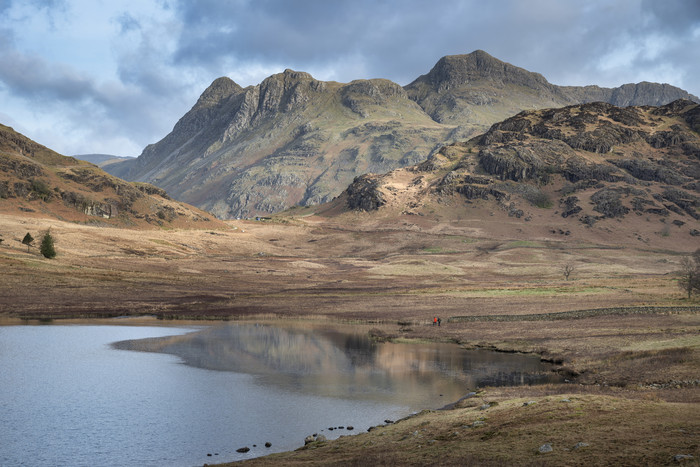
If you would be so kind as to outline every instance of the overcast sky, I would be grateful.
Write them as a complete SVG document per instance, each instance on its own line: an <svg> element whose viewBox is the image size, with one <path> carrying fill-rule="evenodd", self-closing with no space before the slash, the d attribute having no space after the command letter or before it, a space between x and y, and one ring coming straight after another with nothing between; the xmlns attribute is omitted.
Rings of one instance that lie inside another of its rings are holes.
<svg viewBox="0 0 700 467"><path fill-rule="evenodd" d="M345 82L365 78L387 78L403 85L428 72L441 56L484 50L502 61L542 74L553 84L614 86L639 81L666 82L700 96L700 0L184 0L0 0L0 122L63 154L101 153L134 156L166 135L214 79L226 75L244 87L288 68L311 73L317 79Z"/></svg>

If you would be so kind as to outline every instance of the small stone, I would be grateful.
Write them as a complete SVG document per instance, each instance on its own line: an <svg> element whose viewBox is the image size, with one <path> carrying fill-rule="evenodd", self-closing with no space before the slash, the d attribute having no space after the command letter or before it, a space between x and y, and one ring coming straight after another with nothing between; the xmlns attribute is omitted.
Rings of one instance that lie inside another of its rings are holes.
<svg viewBox="0 0 700 467"><path fill-rule="evenodd" d="M567 398L566 399L562 399L561 402L566 403L572 402L571 401L571 400Z"/></svg>
<svg viewBox="0 0 700 467"><path fill-rule="evenodd" d="M269 448L273 445L269 442L266 442L265 445L266 448Z"/></svg>
<svg viewBox="0 0 700 467"><path fill-rule="evenodd" d="M350 431L354 429L354 427L352 426L347 426L347 427L346 429Z"/></svg>
<svg viewBox="0 0 700 467"><path fill-rule="evenodd" d="M475 427L484 426L486 422L479 420L472 423L471 427Z"/></svg>
<svg viewBox="0 0 700 467"><path fill-rule="evenodd" d="M536 404L536 402L534 401L529 401L524 403L523 402L523 406L528 406Z"/></svg>
<svg viewBox="0 0 700 467"><path fill-rule="evenodd" d="M548 453L553 451L551 444L547 443L539 447L538 451L542 454Z"/></svg>
<svg viewBox="0 0 700 467"><path fill-rule="evenodd" d="M250 451L250 448L248 447L237 448L236 452L241 453L246 453Z"/></svg>
<svg viewBox="0 0 700 467"><path fill-rule="evenodd" d="M393 424L394 422L393 420L387 419L384 422L387 424Z"/></svg>
<svg viewBox="0 0 700 467"><path fill-rule="evenodd" d="M578 442L573 448L575 450L590 446L589 445L589 443L582 442Z"/></svg>
<svg viewBox="0 0 700 467"><path fill-rule="evenodd" d="M692 460L695 458L691 455L687 454L678 454L674 456L673 459L676 462L682 462Z"/></svg>
<svg viewBox="0 0 700 467"><path fill-rule="evenodd" d="M482 410L482 411L487 409L491 407L491 405L489 404L484 404L478 408L480 409L478 410Z"/></svg>

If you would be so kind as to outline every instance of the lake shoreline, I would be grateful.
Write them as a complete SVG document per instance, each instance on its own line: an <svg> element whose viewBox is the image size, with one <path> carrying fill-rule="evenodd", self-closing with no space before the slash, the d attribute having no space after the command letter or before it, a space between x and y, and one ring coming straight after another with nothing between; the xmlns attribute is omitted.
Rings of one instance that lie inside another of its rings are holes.
<svg viewBox="0 0 700 467"><path fill-rule="evenodd" d="M65 318L109 318L126 322L147 318L155 325L254 320L297 320L301 323L363 323L377 339L398 341L425 340L454 342L464 347L531 354L553 363L572 383L548 387L484 388L476 406L436 412L354 437L352 443L339 441L257 461L260 465L309 464L366 462L387 465L435 463L497 465L509 464L668 465L678 453L700 457L700 448L693 433L700 433L700 314L696 310L698 298L689 299L677 286L677 271L690 248L676 245L674 234L652 245L596 228L583 230L586 236L557 237L535 223L506 225L502 231L481 231L482 223L439 223L409 215L387 225L361 214L354 215L351 225L320 217L262 222L232 221L222 230L180 231L97 228L56 221L5 216L0 261L3 271L0 299L0 318L68 323ZM51 228L59 256L49 262L19 243L28 230L39 232ZM572 313L578 310L622 309L630 307L661 307L658 312L639 314L605 313ZM577 266L571 277L564 277L560 269L567 263ZM581 397L580 405L558 405L559 399ZM538 447L551 442L555 451L541 454ZM523 430L508 430L508 420L518 421ZM572 449L578 442L589 443L590 448ZM431 325L435 317L442 318L442 327ZM541 423L560 416L560 423ZM602 417L615 412L621 419ZM499 404L479 411L488 402ZM465 429L480 420L484 425Z"/></svg>
<svg viewBox="0 0 700 467"><path fill-rule="evenodd" d="M470 431L476 433L481 418L488 413L499 413L499 417L505 415L500 408L521 404L552 405L557 398L579 401L580 407L597 407L625 399L627 410L624 416L632 420L649 409L658 417L665 418L660 409L663 404L685 408L683 414L700 414L697 409L700 400L699 387L700 381L689 379L677 380L667 384L649 383L632 383L633 379L649 372L641 366L635 372L620 375L629 379L625 382L620 381L606 384L589 378L594 375L603 376L613 374L612 362L590 360L588 369L581 371L553 352L551 348L541 347L537 350L494 340L473 342L459 337L465 333L464 323L446 323L438 328L430 324L417 324L407 331L408 323L378 323L374 320L356 320L352 323L338 322L328 318L310 317L306 319L272 317L268 316L255 319L215 320L166 320L144 315L116 318L85 319L65 318L55 319L50 322L57 325L97 324L178 327L205 326L238 323L278 323L305 328L312 327L340 329L345 328L361 328L380 340L407 342L413 340L455 342L466 348L479 348L502 352L520 352L539 355L541 359L559 364L557 371L571 379L569 383L553 385L500 388L487 387L478 389L474 394L445 405L441 409L421 411L390 424L373 427L368 433L348 433L336 440L312 442L305 446L300 435L298 450L265 455L241 462L257 465L284 465L299 457L306 463L322 465L321 458L328 460L327 450L344 450L343 459L347 455L353 456L356 445L343 438L349 437L369 438L371 445L382 445L390 433L395 437L396 430L405 430L430 420L431 425L443 419L445 423L461 414L461 418L470 420L465 426L476 424ZM684 323L697 321L695 310L685 310L680 313L645 315L640 319L650 322L659 321L667 323L679 320ZM589 433L597 433L605 428L597 417L581 419ZM29 320L18 318L4 318L1 324L49 324L44 320ZM600 316L586 319L607 322L618 320L629 321L628 315ZM534 456L527 462L539 463L541 454L532 450ZM685 436L672 437L674 442L681 444L688 441ZM499 334L501 338L516 329L501 328ZM410 461L400 456L396 458L396 465ZM549 322L559 326L565 323L570 327L573 321ZM687 416L676 415L692 426ZM611 343L617 342L625 336L621 335ZM385 459L390 454L384 453L380 459ZM665 358L662 350L658 358ZM359 450L355 455L363 458ZM518 452L518 446L510 446ZM441 451L439 457L446 456Z"/></svg>

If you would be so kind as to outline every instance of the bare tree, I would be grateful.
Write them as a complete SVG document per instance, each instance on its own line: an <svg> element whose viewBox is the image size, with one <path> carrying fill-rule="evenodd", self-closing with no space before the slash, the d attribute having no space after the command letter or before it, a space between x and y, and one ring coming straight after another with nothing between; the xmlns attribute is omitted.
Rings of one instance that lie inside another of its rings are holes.
<svg viewBox="0 0 700 467"><path fill-rule="evenodd" d="M567 263L562 267L562 271L566 280L568 281L570 276L576 269L575 265L572 263Z"/></svg>
<svg viewBox="0 0 700 467"><path fill-rule="evenodd" d="M689 300L693 293L700 293L700 247L692 255L682 258L681 263L681 269L679 272L680 276L678 284L681 289L687 293Z"/></svg>

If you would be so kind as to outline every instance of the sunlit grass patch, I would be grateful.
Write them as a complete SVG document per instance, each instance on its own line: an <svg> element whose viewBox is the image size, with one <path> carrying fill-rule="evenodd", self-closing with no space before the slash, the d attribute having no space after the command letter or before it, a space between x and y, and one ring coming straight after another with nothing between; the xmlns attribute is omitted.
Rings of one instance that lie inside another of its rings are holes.
<svg viewBox="0 0 700 467"><path fill-rule="evenodd" d="M374 275L389 276L395 275L404 276L439 275L461 275L464 273L462 269L437 262L418 259L410 259L398 261L388 264L379 265L370 269L369 273Z"/></svg>
<svg viewBox="0 0 700 467"><path fill-rule="evenodd" d="M445 291L444 294L452 296L482 298L516 296L547 296L570 295L579 295L604 294L613 292L610 288L600 287L540 287L536 288L508 288L486 289L462 290Z"/></svg>
<svg viewBox="0 0 700 467"><path fill-rule="evenodd" d="M622 348L623 351L653 351L684 347L691 348L700 348L700 335L694 336L685 336L671 339L651 340L636 342L633 344Z"/></svg>
<svg viewBox="0 0 700 467"><path fill-rule="evenodd" d="M546 248L546 245L539 242L527 240L517 240L515 241L509 242L502 246L502 249L519 248Z"/></svg>

